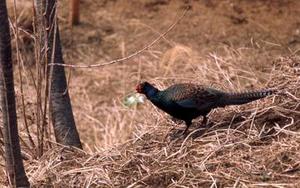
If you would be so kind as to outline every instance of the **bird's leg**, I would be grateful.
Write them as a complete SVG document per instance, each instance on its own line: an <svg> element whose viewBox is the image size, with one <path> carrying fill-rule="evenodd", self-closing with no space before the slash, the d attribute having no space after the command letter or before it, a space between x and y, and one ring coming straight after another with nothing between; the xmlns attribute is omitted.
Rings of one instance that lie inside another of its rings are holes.
<svg viewBox="0 0 300 188"><path fill-rule="evenodd" d="M173 122L177 124L183 123L182 122L182 120L175 118L171 116L172 123Z"/></svg>
<svg viewBox="0 0 300 188"><path fill-rule="evenodd" d="M171 116L171 119L173 123L178 124L182 122L182 121L178 119ZM176 126L175 125L171 127L173 128L170 129L170 132L176 129Z"/></svg>
<svg viewBox="0 0 300 188"><path fill-rule="evenodd" d="M195 138L199 137L204 134L207 130L206 126L208 119L206 114L205 116L204 114L203 119L199 128L198 127L198 131L194 133L192 137L195 139Z"/></svg>
<svg viewBox="0 0 300 188"><path fill-rule="evenodd" d="M191 121L185 121L186 125L186 127L183 133L184 136L187 132L189 128L192 123Z"/></svg>
<svg viewBox="0 0 300 188"><path fill-rule="evenodd" d="M204 115L203 118L201 125L202 126L206 126L208 119L206 115Z"/></svg>
<svg viewBox="0 0 300 188"><path fill-rule="evenodd" d="M171 136L171 140L175 140L173 139L183 136L185 136L188 131L189 128L192 123L191 121L185 121L186 127L182 133L182 130L178 131L174 134Z"/></svg>

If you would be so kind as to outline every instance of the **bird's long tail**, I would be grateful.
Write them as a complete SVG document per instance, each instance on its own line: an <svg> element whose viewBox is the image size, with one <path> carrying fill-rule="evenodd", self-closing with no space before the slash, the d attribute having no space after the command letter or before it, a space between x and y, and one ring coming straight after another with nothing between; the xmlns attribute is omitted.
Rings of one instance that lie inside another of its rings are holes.
<svg viewBox="0 0 300 188"><path fill-rule="evenodd" d="M276 93L276 90L273 90L269 89L271 90L254 91L238 93L227 93L225 94L223 99L222 100L222 106L231 105L237 105L244 104L260 99L273 94Z"/></svg>

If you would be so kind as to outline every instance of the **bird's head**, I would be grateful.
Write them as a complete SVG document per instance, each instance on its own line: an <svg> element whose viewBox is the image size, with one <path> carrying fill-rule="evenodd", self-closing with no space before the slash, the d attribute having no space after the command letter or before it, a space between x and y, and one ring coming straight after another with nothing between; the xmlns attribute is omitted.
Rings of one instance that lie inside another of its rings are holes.
<svg viewBox="0 0 300 188"><path fill-rule="evenodd" d="M142 94L149 95L156 93L158 91L154 86L147 82L141 82L143 83L139 83L136 87L136 90L137 92Z"/></svg>
<svg viewBox="0 0 300 188"><path fill-rule="evenodd" d="M148 87L152 85L151 84L147 82L143 82L139 83L136 87L136 90L138 93L145 94Z"/></svg>

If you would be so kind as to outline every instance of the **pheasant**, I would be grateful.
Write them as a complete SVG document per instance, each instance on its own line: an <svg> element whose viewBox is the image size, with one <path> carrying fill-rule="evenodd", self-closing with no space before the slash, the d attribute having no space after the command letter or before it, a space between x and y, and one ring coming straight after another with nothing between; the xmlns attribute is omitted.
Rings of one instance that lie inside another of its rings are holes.
<svg viewBox="0 0 300 188"><path fill-rule="evenodd" d="M189 128L192 123L192 120L200 116L203 116L202 126L207 123L207 115L212 109L220 107L224 107L230 105L239 105L248 103L265 97L273 94L277 91L271 89L267 90L256 91L237 93L230 93L196 84L187 83L177 84L173 85L166 89L161 91L149 83L147 82L143 82L138 84L136 88L137 92L145 95L155 106L177 119L183 120L186 125L185 131L184 129L183 134L186 134Z"/></svg>

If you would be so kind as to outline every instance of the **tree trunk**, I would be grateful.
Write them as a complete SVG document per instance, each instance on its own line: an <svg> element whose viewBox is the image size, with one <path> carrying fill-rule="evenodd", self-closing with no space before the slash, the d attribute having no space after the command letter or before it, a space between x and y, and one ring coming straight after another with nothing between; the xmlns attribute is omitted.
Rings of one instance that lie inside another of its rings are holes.
<svg viewBox="0 0 300 188"><path fill-rule="evenodd" d="M75 25L79 24L80 18L80 4L79 6L80 0L70 0L70 11L69 20L71 25Z"/></svg>
<svg viewBox="0 0 300 188"><path fill-rule="evenodd" d="M1 105L3 116L3 136L5 148L5 153L6 169L9 176L10 184L14 187L29 187L29 183L26 175L24 169L19 142L17 120L16 114L15 95L14 88L13 71L11 55L11 46L9 25L6 5L6 1L2 0L0 3L0 95Z"/></svg>
<svg viewBox="0 0 300 188"><path fill-rule="evenodd" d="M50 109L55 136L58 143L69 146L73 146L82 149L82 147L77 129L75 123L70 99L68 91L64 67L60 66L53 66L47 73L49 74L50 92ZM47 46L48 47L46 63L55 63L62 64L64 63L62 53L61 44L58 25L56 17L56 0L35 0L35 4L37 21L37 27L40 33L41 32L43 33L39 36L46 36Z"/></svg>

